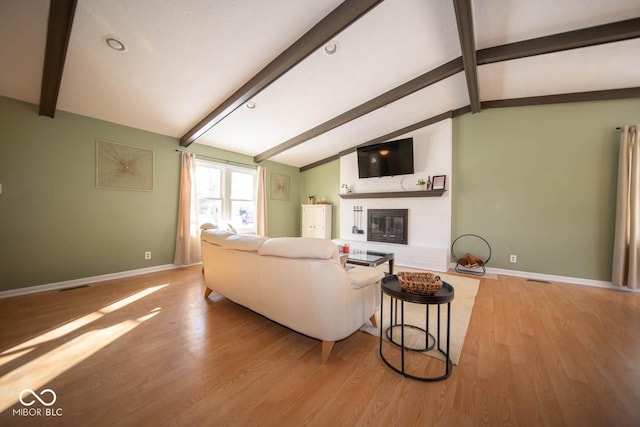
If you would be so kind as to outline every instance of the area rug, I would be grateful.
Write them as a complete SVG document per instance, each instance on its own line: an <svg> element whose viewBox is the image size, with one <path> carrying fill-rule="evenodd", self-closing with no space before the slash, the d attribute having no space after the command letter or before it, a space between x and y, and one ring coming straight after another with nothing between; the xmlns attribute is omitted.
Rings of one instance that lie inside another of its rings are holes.
<svg viewBox="0 0 640 427"><path fill-rule="evenodd" d="M442 273L435 273L440 275L442 280L453 286L455 294L451 306L450 357L453 364L457 365L461 354L473 307L480 281L478 279ZM425 308L423 304L404 303L404 309L405 323L424 328L426 323ZM424 334L414 334L411 329L405 328L405 343L413 347L420 347L419 340L424 347ZM440 348L446 349L446 304L440 305L442 327ZM437 326L437 311L435 305L431 305L429 312L429 331L433 336L437 336L436 330ZM379 309L375 316L379 327L374 327L369 321L360 330L378 337L380 336L380 313ZM383 332L389 325L389 316L390 298L384 294ZM445 356L435 349L422 353L443 360ZM383 334L383 339L387 340L386 334ZM397 341L397 335L392 340Z"/></svg>

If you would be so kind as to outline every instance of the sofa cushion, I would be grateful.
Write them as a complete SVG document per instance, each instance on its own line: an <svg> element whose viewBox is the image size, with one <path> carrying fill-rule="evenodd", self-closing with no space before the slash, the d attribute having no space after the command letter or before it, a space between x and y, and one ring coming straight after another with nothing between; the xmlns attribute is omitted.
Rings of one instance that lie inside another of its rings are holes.
<svg viewBox="0 0 640 427"><path fill-rule="evenodd" d="M338 249L336 245L329 240L313 238L295 237L285 237L281 238L272 238L263 243L258 250L259 255L276 256L290 258L303 258L330 259L334 258L338 261Z"/></svg>
<svg viewBox="0 0 640 427"><path fill-rule="evenodd" d="M234 234L227 231L220 229L206 229L201 232L201 240L218 245L218 246L222 246L227 238Z"/></svg>
<svg viewBox="0 0 640 427"><path fill-rule="evenodd" d="M384 273L382 271L372 267L355 267L348 270L347 272L350 283L353 288L362 288L362 287L377 283L379 281L384 277Z"/></svg>
<svg viewBox="0 0 640 427"><path fill-rule="evenodd" d="M233 234L229 235L221 246L226 249L231 249L243 251L257 251L261 246L267 239L267 238L258 235L240 234Z"/></svg>
<svg viewBox="0 0 640 427"><path fill-rule="evenodd" d="M267 238L258 235L246 234L236 234L225 230L217 229L209 229L201 232L201 239L208 242L222 247L226 249L230 249L244 251L257 251L259 248Z"/></svg>

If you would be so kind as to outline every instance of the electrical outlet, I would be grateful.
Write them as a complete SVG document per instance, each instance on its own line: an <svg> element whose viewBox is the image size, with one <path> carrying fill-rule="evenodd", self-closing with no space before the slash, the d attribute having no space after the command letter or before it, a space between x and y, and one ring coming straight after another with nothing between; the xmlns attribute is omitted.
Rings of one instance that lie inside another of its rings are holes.
<svg viewBox="0 0 640 427"><path fill-rule="evenodd" d="M510 255L510 263L517 263L517 255Z"/></svg>
<svg viewBox="0 0 640 427"><path fill-rule="evenodd" d="M151 251L146 251L144 255L145 256L145 260L150 260L151 258Z"/></svg>

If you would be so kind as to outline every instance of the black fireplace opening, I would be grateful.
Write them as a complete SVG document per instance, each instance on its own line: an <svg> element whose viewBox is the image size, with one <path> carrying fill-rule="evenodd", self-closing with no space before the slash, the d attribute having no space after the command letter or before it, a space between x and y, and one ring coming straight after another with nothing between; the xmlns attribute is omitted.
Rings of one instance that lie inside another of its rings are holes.
<svg viewBox="0 0 640 427"><path fill-rule="evenodd" d="M408 244L408 209L369 209L368 212L367 241L403 244Z"/></svg>

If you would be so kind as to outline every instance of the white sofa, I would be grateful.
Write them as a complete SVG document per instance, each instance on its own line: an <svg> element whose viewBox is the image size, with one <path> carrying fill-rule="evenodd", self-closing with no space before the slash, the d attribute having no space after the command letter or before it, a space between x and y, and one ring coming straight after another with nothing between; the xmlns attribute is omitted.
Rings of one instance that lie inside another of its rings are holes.
<svg viewBox="0 0 640 427"><path fill-rule="evenodd" d="M335 342L349 336L369 320L375 321L374 313L379 303L379 283L384 274L378 269L367 267L357 267L347 270L341 264L337 246L329 240L297 237L289 238L265 238L260 236L236 234L217 229L203 230L201 236L202 255L206 285L205 298L213 291L274 321L303 334L322 341L322 361L326 362Z"/></svg>

